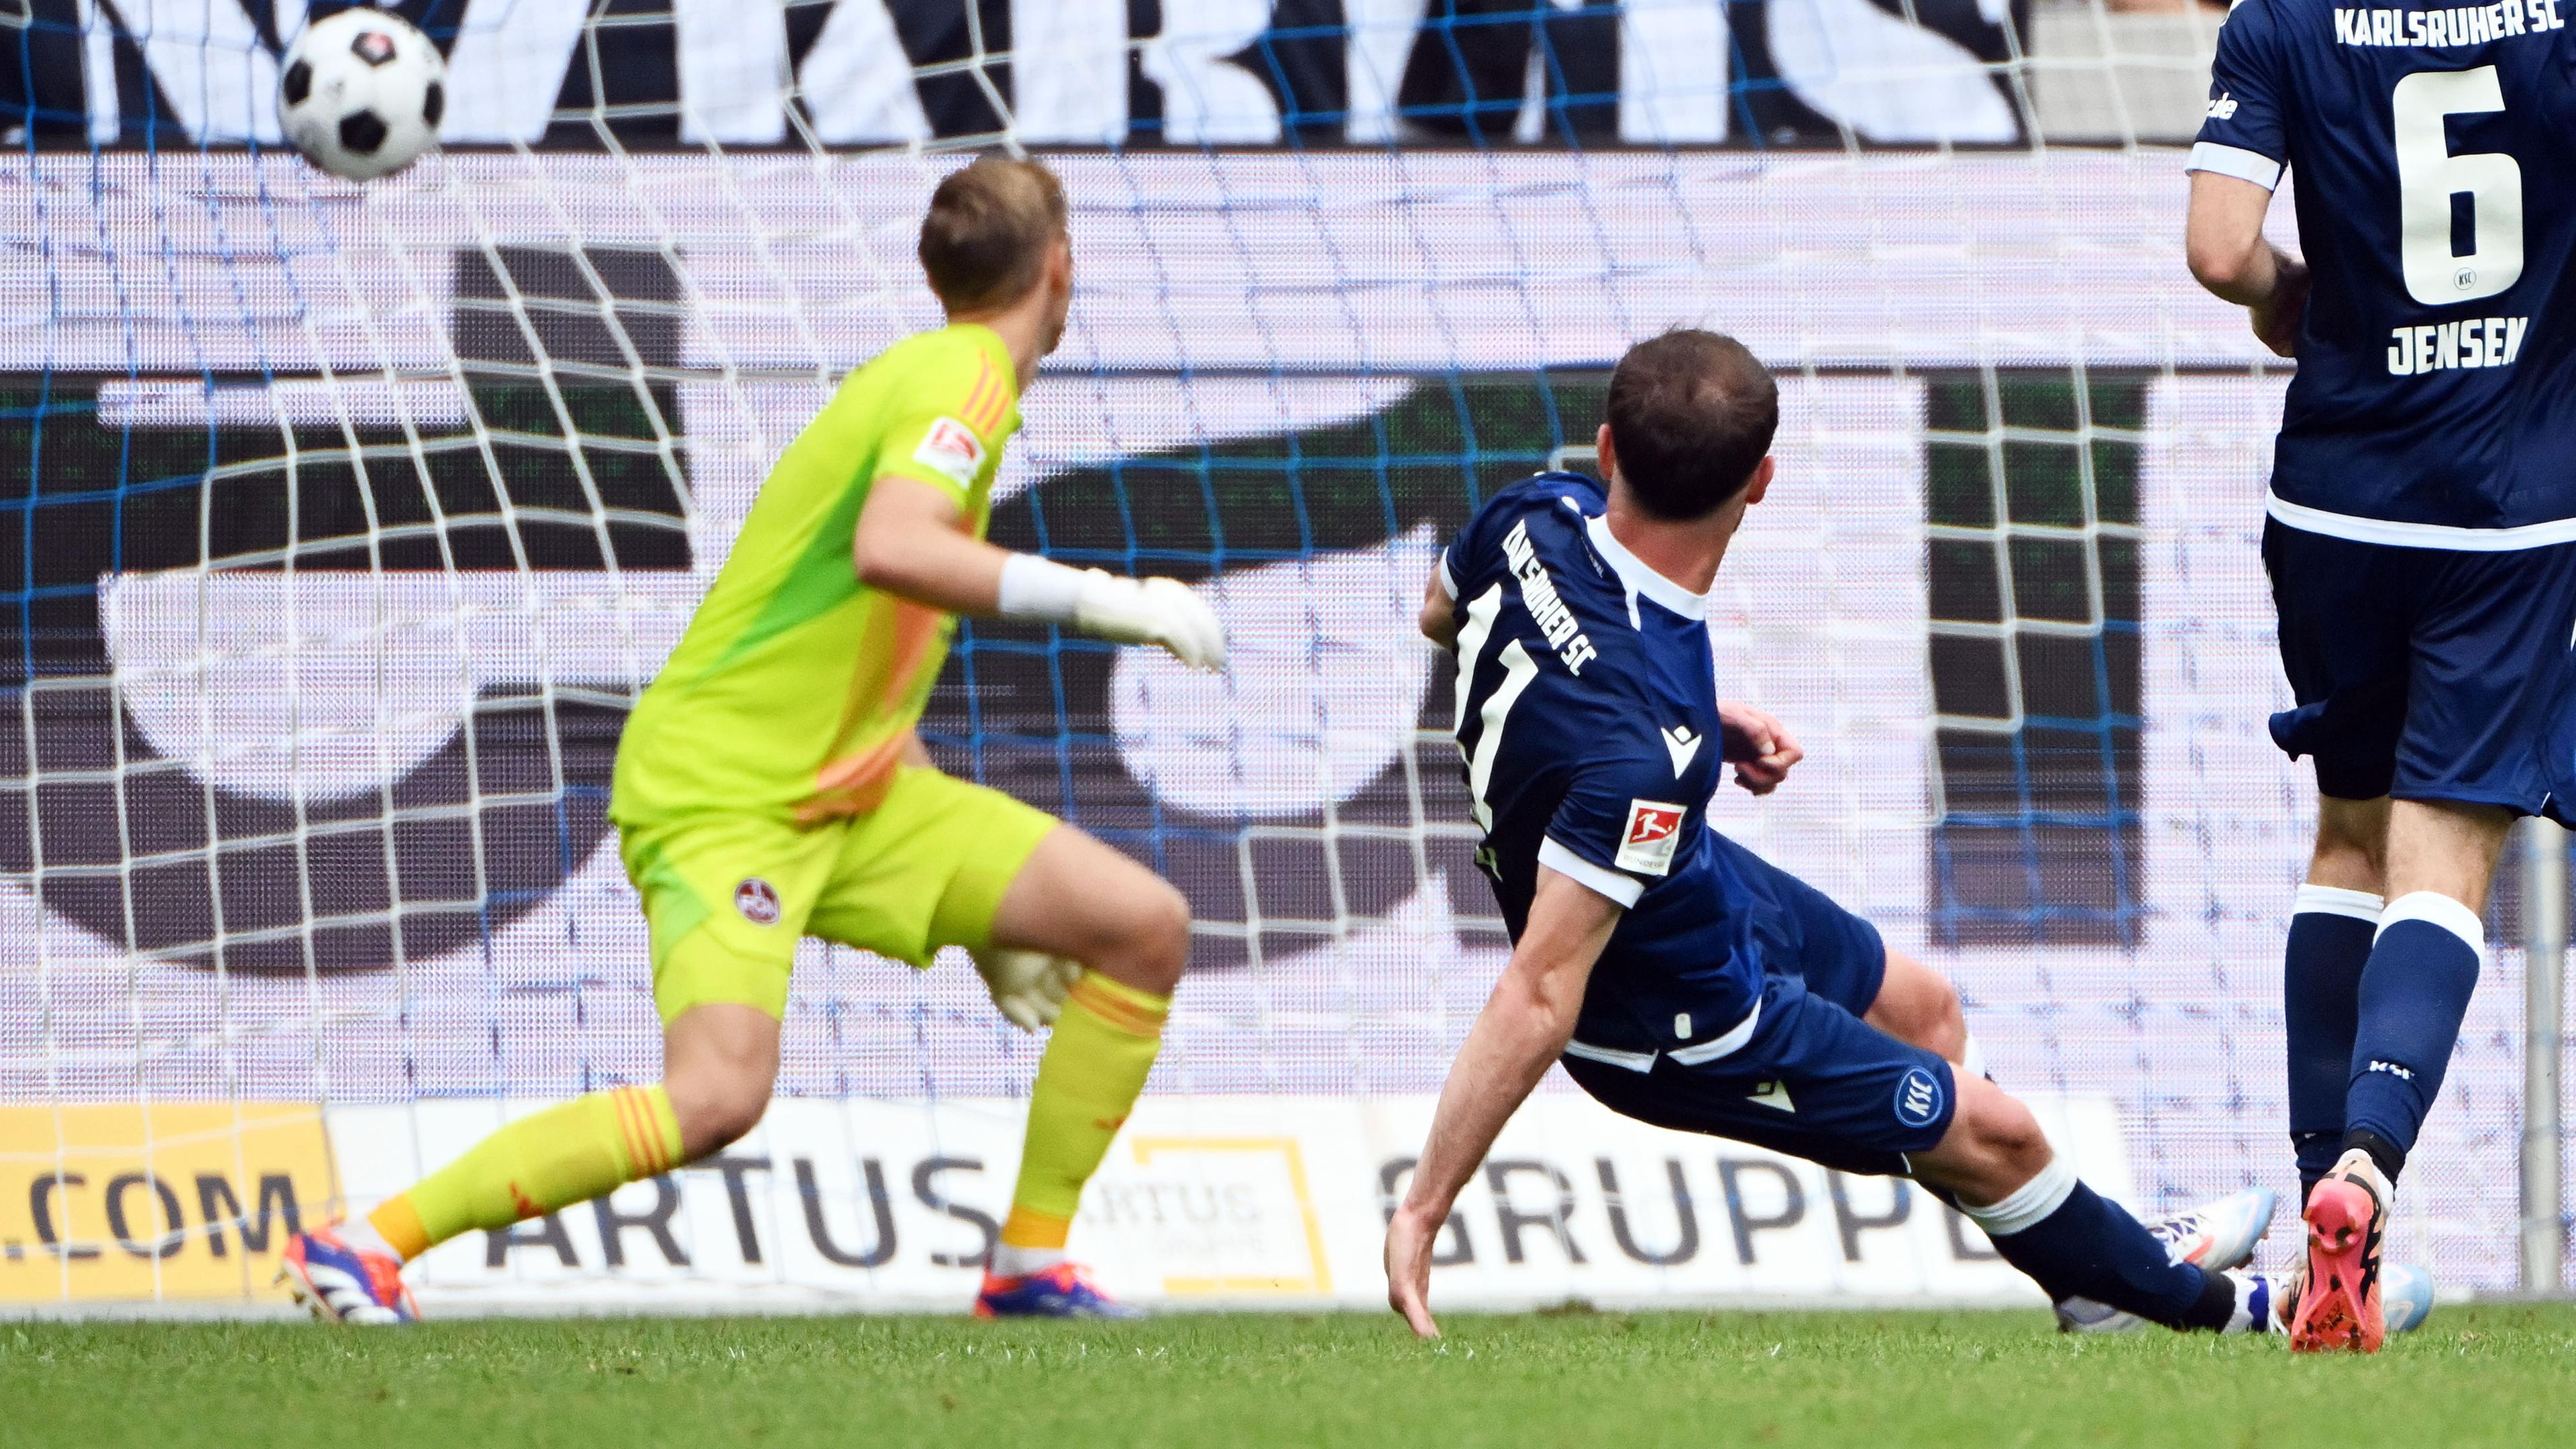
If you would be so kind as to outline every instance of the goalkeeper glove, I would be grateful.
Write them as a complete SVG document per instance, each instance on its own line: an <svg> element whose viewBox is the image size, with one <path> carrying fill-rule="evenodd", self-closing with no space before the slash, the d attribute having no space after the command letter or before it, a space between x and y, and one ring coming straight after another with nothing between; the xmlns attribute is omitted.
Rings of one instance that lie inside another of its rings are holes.
<svg viewBox="0 0 2576 1449"><path fill-rule="evenodd" d="M1186 666L1211 671L1223 670L1227 651L1222 625L1211 608L1185 585L1169 578L1131 579L1092 570L1085 573L1074 617L1075 626L1088 634L1121 643L1160 645Z"/></svg>
<svg viewBox="0 0 2576 1449"><path fill-rule="evenodd" d="M1111 575L1098 569L1076 570L1033 555L1015 554L1003 564L996 610L1005 617L1072 625L1083 632L1118 643L1159 645L1189 667L1213 671L1223 670L1227 652L1223 628L1212 609L1187 586L1168 578L1135 579Z"/></svg>
<svg viewBox="0 0 2576 1449"><path fill-rule="evenodd" d="M1079 978L1082 968L1079 963L1039 952L989 948L970 956L1002 1016L1025 1031L1033 1033L1057 1020L1071 985Z"/></svg>

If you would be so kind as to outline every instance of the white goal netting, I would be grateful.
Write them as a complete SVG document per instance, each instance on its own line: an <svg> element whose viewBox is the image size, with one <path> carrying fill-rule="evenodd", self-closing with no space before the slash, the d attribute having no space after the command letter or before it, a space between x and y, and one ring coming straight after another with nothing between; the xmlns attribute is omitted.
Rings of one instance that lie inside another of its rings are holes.
<svg viewBox="0 0 2576 1449"><path fill-rule="evenodd" d="M644 927L603 818L622 707L671 648L775 456L849 368L936 315L910 256L921 204L959 153L1001 144L1048 156L1072 195L1079 297L997 490L994 537L1073 562L1178 575L1207 591L1232 632L1229 677L1003 626L968 628L923 727L933 754L1150 860L1190 895L1199 935L1153 1092L1188 1099L1411 1101L1433 1090L1503 958L1446 736L1449 681L1409 626L1425 568L1477 500L1592 432L1608 366L1628 342L1678 323L1731 330L1784 376L1782 480L1727 566L1711 622L1723 685L1788 719L1811 757L1775 800L1723 799L1725 825L1953 975L2006 1086L2109 1101L2141 1207L2287 1182L2279 948L2312 814L2307 778L2263 732L2284 697L2254 538L2283 374L2181 265L2181 151L2198 121L2218 12L2061 0L1224 0L860 0L408 4L449 56L447 149L364 187L330 180L276 145L276 55L305 19L294 1L20 0L0 28L0 815L0 1301L243 1292L281 1191L321 1213L289 1143L297 1110L341 1113L319 1191L365 1202L473 1135L446 1107L557 1098L658 1071ZM1037 1057L956 962L922 974L808 942L789 1009L781 1095L810 1104L1002 1103L1024 1094ZM2522 961L2499 947L2418 1158L2398 1245L2457 1287L2512 1283ZM807 1223L894 1250L893 1208L972 1223L940 1117L898 1167L840 1105L852 1168L801 1176ZM746 1223L737 1282L761 1282L739 1167L691 1177L710 1220ZM1743 1264L1766 1213L1722 1182ZM587 1268L650 1245L603 1218Z"/></svg>

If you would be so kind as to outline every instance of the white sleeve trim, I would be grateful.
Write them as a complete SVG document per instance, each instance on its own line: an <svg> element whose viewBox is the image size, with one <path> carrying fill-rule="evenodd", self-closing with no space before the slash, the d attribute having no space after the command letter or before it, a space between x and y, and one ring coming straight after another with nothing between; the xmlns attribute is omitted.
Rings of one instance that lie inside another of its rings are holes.
<svg viewBox="0 0 2576 1449"><path fill-rule="evenodd" d="M1459 589L1451 569L1448 551L1444 548L1439 557L1437 567L1437 574L1448 597L1454 602L1459 597Z"/></svg>
<svg viewBox="0 0 2576 1449"><path fill-rule="evenodd" d="M1632 907L1642 894L1644 883L1622 873L1601 867L1583 859L1551 838L1545 838L1539 849L1536 863L1564 875L1624 908Z"/></svg>
<svg viewBox="0 0 2576 1449"><path fill-rule="evenodd" d="M2273 190L2277 190L2284 164L2252 150L2203 141L2195 144L2189 155L2186 171L2203 171L2230 176Z"/></svg>

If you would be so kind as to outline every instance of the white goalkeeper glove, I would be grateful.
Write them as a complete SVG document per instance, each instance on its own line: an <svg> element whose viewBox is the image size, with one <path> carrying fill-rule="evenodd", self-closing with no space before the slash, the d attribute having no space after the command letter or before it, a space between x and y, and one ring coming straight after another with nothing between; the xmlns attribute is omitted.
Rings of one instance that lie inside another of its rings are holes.
<svg viewBox="0 0 2576 1449"><path fill-rule="evenodd" d="M1131 579L1091 569L1085 572L1074 616L1075 626L1087 634L1121 643L1159 645L1188 667L1215 672L1224 669L1227 651L1223 628L1213 610L1186 585L1168 578Z"/></svg>
<svg viewBox="0 0 2576 1449"><path fill-rule="evenodd" d="M1056 1022L1071 986L1083 970L1079 963L1039 952L995 948L971 954L975 968L984 980L999 1012L1016 1026L1031 1033Z"/></svg>
<svg viewBox="0 0 2576 1449"><path fill-rule="evenodd" d="M1224 669L1227 652L1223 628L1213 610L1187 586L1168 578L1138 579L1114 576L1097 569L1077 570L1034 555L1015 554L1004 563L998 590L997 611L1006 617L1070 625L1086 633L1118 643L1159 645L1187 666L1214 672Z"/></svg>

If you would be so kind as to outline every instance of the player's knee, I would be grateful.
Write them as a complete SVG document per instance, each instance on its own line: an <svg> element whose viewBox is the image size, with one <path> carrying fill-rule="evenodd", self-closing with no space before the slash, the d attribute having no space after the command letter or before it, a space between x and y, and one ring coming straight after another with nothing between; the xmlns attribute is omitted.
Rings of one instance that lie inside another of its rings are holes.
<svg viewBox="0 0 2576 1449"><path fill-rule="evenodd" d="M1954 985L1945 978L1936 977L1925 1026L1926 1047L1947 1060L1958 1062L1967 1047L1967 1032L1962 1001Z"/></svg>
<svg viewBox="0 0 2576 1449"><path fill-rule="evenodd" d="M1191 918L1186 898L1167 882L1157 879L1138 906L1135 932L1134 985L1167 994L1177 983L1187 964Z"/></svg>
<svg viewBox="0 0 2576 1449"><path fill-rule="evenodd" d="M752 1071L718 1072L700 1070L675 1074L665 1082L681 1132L684 1153L691 1162L729 1146L751 1132L761 1121L770 1100L773 1083L768 1075Z"/></svg>
<svg viewBox="0 0 2576 1449"><path fill-rule="evenodd" d="M1957 1063L1967 1042L1964 1015L1958 992L1945 976L1910 958L1891 951L1885 976L1864 1020L1897 1039Z"/></svg>
<svg viewBox="0 0 2576 1449"><path fill-rule="evenodd" d="M2350 801L2327 798L2322 801L2317 835L2308 879L2313 883L2374 892L2385 892L2389 804L2386 800Z"/></svg>
<svg viewBox="0 0 2576 1449"><path fill-rule="evenodd" d="M1115 898L1115 908L1100 914L1087 942L1074 955L1086 966L1137 990L1169 995L1185 968L1189 946L1190 914L1186 899L1166 881L1138 870L1131 876L1131 884Z"/></svg>
<svg viewBox="0 0 2576 1449"><path fill-rule="evenodd" d="M2025 1104L1998 1089L1977 1094L1978 1107L1972 1127L1978 1157L1982 1165L1999 1180L2018 1186L2047 1166L2053 1152L2034 1115Z"/></svg>
<svg viewBox="0 0 2576 1449"><path fill-rule="evenodd" d="M1959 1080L1959 1103L1952 1125L1937 1152L1933 1180L1960 1193L1967 1202L1980 1206L2003 1200L2047 1166L2053 1151L2028 1106L1981 1079Z"/></svg>
<svg viewBox="0 0 2576 1449"><path fill-rule="evenodd" d="M1927 969L1918 973L1906 1010L1906 1029L1901 1038L1956 1063L1967 1044L1963 1005L1956 989L1948 979Z"/></svg>

